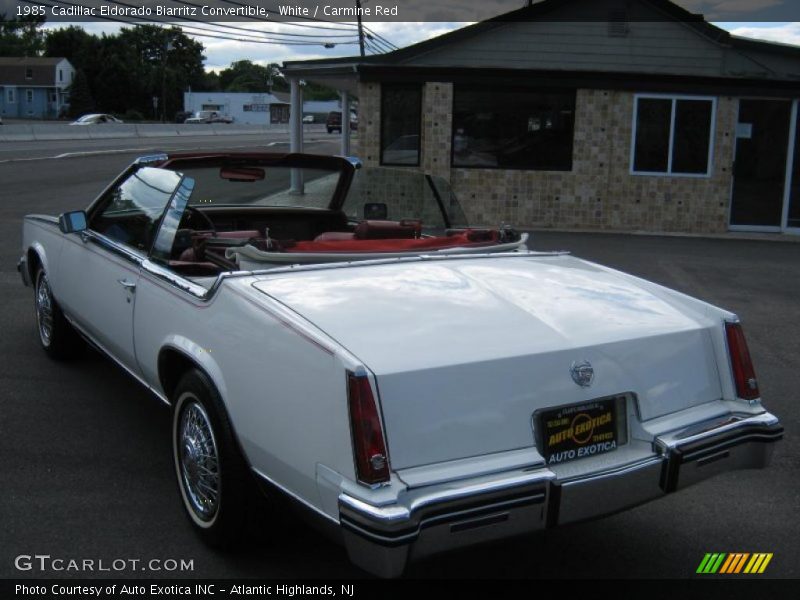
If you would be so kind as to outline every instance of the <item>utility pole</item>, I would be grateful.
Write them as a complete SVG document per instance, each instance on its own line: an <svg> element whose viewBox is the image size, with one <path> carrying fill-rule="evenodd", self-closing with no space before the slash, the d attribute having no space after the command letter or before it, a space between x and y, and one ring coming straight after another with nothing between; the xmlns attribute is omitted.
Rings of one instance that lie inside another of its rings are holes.
<svg viewBox="0 0 800 600"><path fill-rule="evenodd" d="M356 0L357 15L358 31L360 54L363 58L365 55L365 46L362 19L361 13L362 9L361 4L361 0Z"/></svg>
<svg viewBox="0 0 800 600"><path fill-rule="evenodd" d="M162 122L166 121L167 100L166 99L166 68L168 56L168 52L173 48L172 40L167 40L165 43L165 47L162 60L162 112Z"/></svg>

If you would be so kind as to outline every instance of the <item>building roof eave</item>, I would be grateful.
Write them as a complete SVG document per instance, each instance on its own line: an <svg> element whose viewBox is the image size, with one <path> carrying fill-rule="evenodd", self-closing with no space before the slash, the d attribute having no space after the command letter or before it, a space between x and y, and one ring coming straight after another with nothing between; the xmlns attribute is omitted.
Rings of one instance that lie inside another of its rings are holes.
<svg viewBox="0 0 800 600"><path fill-rule="evenodd" d="M795 78L776 79L753 76L720 76L716 77L662 73L513 69L458 67L434 67L391 65L364 65L359 70L361 82L379 82L384 81L418 83L429 81L484 86L503 86L534 89L551 88L571 88L638 91L643 92L675 92L720 95L750 95L754 94L777 97L786 97L800 94L800 74Z"/></svg>

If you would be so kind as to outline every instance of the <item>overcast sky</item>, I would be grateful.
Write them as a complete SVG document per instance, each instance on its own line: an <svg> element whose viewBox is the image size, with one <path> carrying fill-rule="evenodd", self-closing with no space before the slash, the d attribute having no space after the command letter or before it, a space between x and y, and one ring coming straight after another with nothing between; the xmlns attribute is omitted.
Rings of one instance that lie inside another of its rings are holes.
<svg viewBox="0 0 800 600"><path fill-rule="evenodd" d="M358 54L358 44L338 44L332 48L325 48L321 45L297 46L270 45L266 44L192 36L205 45L206 68L217 71L226 68L231 62L246 59L261 64L316 58L326 58ZM466 25L466 23L410 22L406 23L368 23L369 28L401 47L436 36ZM800 23L738 23L714 23L736 35L800 45ZM226 31L233 37L246 34L240 30L225 28L232 25L254 29L261 27L273 31L321 33L318 31L305 30L289 24L273 22L265 25L240 23L207 23L202 27L212 27ZM121 25L101 23L74 23L92 33L117 32ZM61 27L69 24L46 24L46 28Z"/></svg>

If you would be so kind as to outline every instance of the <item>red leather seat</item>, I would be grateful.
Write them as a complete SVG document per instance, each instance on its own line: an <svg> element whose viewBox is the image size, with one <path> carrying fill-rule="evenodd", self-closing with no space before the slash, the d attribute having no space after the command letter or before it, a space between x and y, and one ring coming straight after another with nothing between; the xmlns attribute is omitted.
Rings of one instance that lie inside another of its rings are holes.
<svg viewBox="0 0 800 600"><path fill-rule="evenodd" d="M346 240L350 240L354 239L355 234L350 232L324 232L316 237L313 241L327 241Z"/></svg>

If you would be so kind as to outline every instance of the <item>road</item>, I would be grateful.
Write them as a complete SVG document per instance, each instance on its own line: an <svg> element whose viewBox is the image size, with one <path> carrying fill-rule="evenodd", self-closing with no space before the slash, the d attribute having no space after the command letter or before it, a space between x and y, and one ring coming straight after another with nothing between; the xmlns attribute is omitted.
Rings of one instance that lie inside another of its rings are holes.
<svg viewBox="0 0 800 600"><path fill-rule="evenodd" d="M132 140L146 144L135 151L0 163L0 288L4 304L0 319L0 466L0 577L34 576L42 573L16 571L13 558L21 554L48 554L55 557L111 561L118 558L193 560L194 571L187 573L121 571L96 575L228 577L361 577L365 575L349 563L343 550L291 517L281 528L260 530L260 541L235 554L219 554L203 546L192 532L182 512L170 461L169 411L108 361L94 353L65 365L48 361L37 343L31 290L21 286L15 267L19 254L21 219L25 213L56 213L83 206L138 153L166 148L153 140ZM536 233L532 245L538 249L571 248L577 255L632 272L736 311L743 318L767 407L781 416L788 431L769 470L731 473L647 505L617 515L487 547L469 549L416 564L408 571L411 577L459 578L464 576L509 578L612 577L691 577L705 552L774 552L766 577L800 577L800 530L797 517L800 456L798 390L800 386L800 244L665 237L547 233ZM29 159L65 152L50 145L19 150ZM70 153L110 150L84 142L72 143ZM336 152L335 142L309 144L309 152ZM255 140L216 139L212 143L239 147ZM81 573L46 571L45 576L77 576Z"/></svg>
<svg viewBox="0 0 800 600"><path fill-rule="evenodd" d="M244 150L250 148L262 146L271 147L288 147L288 139L286 133L269 133L262 135L249 134L216 136L173 136L142 138L126 138L95 140L65 140L10 142L0 142L0 162L37 160L45 158L64 158L97 154L117 154L128 157L153 151L185 151L208 147ZM316 132L305 132L305 143L327 142L333 145L332 149L338 148L339 135Z"/></svg>

